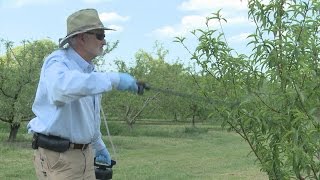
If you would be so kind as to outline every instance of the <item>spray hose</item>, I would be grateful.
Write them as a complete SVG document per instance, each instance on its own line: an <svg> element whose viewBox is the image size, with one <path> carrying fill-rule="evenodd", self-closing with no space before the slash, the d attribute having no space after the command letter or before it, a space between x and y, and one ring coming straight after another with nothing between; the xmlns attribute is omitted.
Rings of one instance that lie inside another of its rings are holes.
<svg viewBox="0 0 320 180"><path fill-rule="evenodd" d="M107 122L107 121L103 108L101 108L101 110L105 126L107 131L107 135L112 147L113 152L115 161L117 161L117 155L115 149L115 147L112 140L109 129Z"/></svg>

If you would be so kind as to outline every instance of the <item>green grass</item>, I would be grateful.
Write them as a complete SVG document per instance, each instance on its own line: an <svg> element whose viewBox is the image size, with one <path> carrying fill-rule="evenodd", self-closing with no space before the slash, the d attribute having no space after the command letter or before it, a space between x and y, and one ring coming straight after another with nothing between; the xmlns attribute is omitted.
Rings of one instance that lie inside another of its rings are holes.
<svg viewBox="0 0 320 180"><path fill-rule="evenodd" d="M109 147L109 151L117 161L117 165L113 169L114 171L113 180L131 180L135 179L144 180L181 180L210 180L214 179L223 180L259 180L268 179L265 173L260 172L253 156L250 152L247 144L240 139L235 133L223 131L218 128L212 128L204 126L192 131L189 126L175 125L138 125L129 132L125 126L113 124L109 126L124 132L112 137L116 150L116 154L113 153L108 138L104 135L104 140ZM0 179L35 179L34 171L32 161L33 155L33 151L30 147L31 136L26 134L23 128L19 131L18 142L12 143L8 143L4 141L7 137L8 133L4 126L0 124L0 135L1 139L0 150L1 155L0 164Z"/></svg>

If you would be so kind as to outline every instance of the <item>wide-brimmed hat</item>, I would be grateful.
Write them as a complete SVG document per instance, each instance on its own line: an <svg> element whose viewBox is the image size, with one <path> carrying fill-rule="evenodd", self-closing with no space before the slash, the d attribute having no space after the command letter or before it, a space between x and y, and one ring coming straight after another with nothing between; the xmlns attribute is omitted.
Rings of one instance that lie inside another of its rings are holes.
<svg viewBox="0 0 320 180"><path fill-rule="evenodd" d="M67 35L63 38L59 39L59 47L63 47L67 42L68 38L69 38L77 34L86 32L92 30L96 29L111 30L115 30L105 27L104 26L99 18L97 10L93 9L82 9L70 15L67 19Z"/></svg>

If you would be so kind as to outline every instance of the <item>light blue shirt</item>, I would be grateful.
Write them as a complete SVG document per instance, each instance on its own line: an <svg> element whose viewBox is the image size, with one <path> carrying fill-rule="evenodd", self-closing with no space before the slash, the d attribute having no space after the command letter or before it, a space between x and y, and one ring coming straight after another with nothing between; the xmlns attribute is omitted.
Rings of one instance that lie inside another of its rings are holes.
<svg viewBox="0 0 320 180"><path fill-rule="evenodd" d="M32 109L36 117L31 120L27 126L29 134L35 132L47 135L53 135L68 139L73 143L83 144L92 143L94 148L98 151L106 147L101 138L100 127L100 104L103 91L104 92L112 90L112 87L116 87L119 82L119 78L117 73L103 73L94 71L94 66L86 61L75 51L70 46L69 48L56 50L46 58L41 70L40 78L34 102Z"/></svg>

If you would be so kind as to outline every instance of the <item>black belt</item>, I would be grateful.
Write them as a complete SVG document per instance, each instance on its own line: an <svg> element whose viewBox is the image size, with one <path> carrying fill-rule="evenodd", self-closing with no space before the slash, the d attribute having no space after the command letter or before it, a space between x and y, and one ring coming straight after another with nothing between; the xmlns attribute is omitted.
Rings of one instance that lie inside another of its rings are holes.
<svg viewBox="0 0 320 180"><path fill-rule="evenodd" d="M60 137L49 135L49 136L37 133L34 133L33 139L32 142L32 148L34 149L38 149L38 147L41 147L45 149L51 150L57 152L64 152L68 150L70 148L75 149L79 149L86 150L84 149L88 148L89 144L79 144L73 143L66 139Z"/></svg>
<svg viewBox="0 0 320 180"><path fill-rule="evenodd" d="M82 144L70 143L70 148L77 149L83 149L83 150L87 148L88 148L89 144Z"/></svg>

